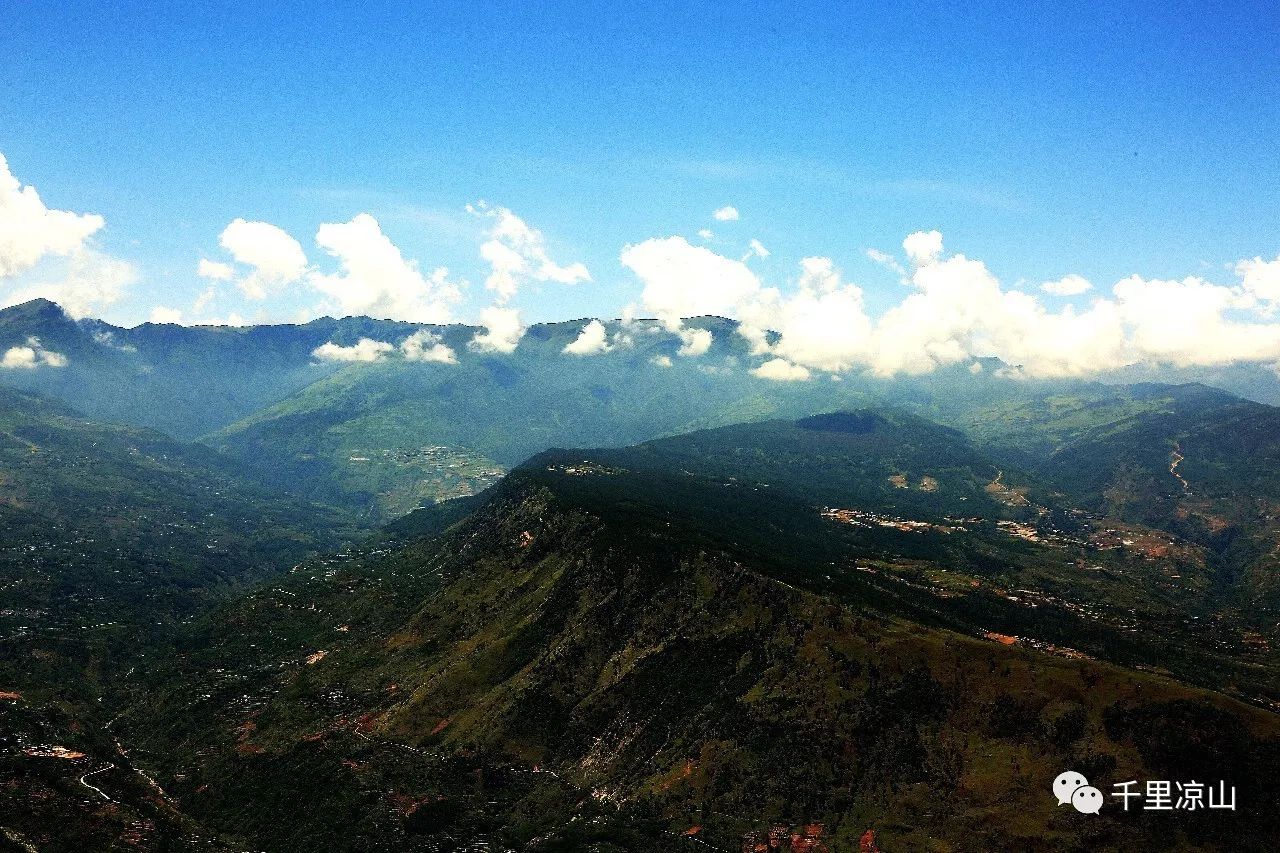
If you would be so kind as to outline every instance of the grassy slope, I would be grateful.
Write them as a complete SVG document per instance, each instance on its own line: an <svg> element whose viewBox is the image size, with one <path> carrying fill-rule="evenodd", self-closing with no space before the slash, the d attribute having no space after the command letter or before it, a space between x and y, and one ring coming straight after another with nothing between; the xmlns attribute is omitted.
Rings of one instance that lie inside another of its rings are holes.
<svg viewBox="0 0 1280 853"><path fill-rule="evenodd" d="M0 676L0 691L21 696L0 701L0 825L25 837L39 849L103 848L139 827L140 838L191 839L200 832L135 773L104 727L132 692L130 676L153 665L180 624L206 608L316 552L332 550L358 531L337 511L270 494L240 477L234 463L203 447L187 447L149 430L96 423L51 401L3 389L0 393ZM23 750L41 745L61 745L86 755L76 761L26 756ZM112 805L76 780L84 773L106 769L93 777L117 791Z"/></svg>
<svg viewBox="0 0 1280 853"><path fill-rule="evenodd" d="M375 548L363 558L310 565L282 584L239 603L204 625L171 692L156 697L165 733L141 709L124 721L154 752L178 755L183 807L273 849L405 849L440 840L486 838L537 849L621 849L681 849L673 834L700 824L703 838L724 847L768 821L824 820L842 844L875 826L888 849L1267 849L1280 832L1269 809L1280 728L1274 716L1150 674L998 644L890 614L920 615L873 584L810 592L780 581L776 553L753 560L732 544L739 531L676 524L629 486L592 498L591 479L539 467L520 473L441 540ZM1045 786L1066 765L1082 770L1104 789L1124 778L1233 777L1253 802L1248 815L1175 817L1164 823L1113 813L1087 823L1052 807ZM800 552L788 580L813 576Z"/></svg>
<svg viewBox="0 0 1280 853"><path fill-rule="evenodd" d="M1167 530L1206 549L1216 575L1216 587L1223 603L1263 619L1280 612L1280 562L1275 549L1280 536L1280 409L1237 399L1217 390L1194 386L1141 386L1113 390L1109 397L1098 399L1061 395L998 410L969 426L991 453L1020 462L1067 493L1073 500L1099 513Z"/></svg>

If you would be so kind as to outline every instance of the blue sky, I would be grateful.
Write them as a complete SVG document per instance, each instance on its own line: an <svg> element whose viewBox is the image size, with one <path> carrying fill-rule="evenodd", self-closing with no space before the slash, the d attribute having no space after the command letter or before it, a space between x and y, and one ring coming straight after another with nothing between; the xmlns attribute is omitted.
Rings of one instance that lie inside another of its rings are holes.
<svg viewBox="0 0 1280 853"><path fill-rule="evenodd" d="M615 314L640 291L635 275L618 262L624 245L713 228L711 248L736 258L755 237L773 253L753 266L765 280L783 285L806 255L828 256L864 289L869 306L887 306L902 297L897 276L865 258L870 246L898 253L907 233L938 229L951 249L982 259L1004 283L1045 281L1076 272L1104 287L1134 272L1153 277L1213 276L1237 259L1280 253L1280 60L1280 13L1270 4L1125 3L1088 11L1078 4L972 3L950 9L915 3L594 4L584 3L365 3L340 10L299 3L225 4L203 11L154 8L158 4L10 3L0 33L0 147L15 177L37 188L48 207L101 214L107 225L95 238L104 251L137 265L139 280L107 316L137 323L155 303L187 305L203 288L194 271L201 256L225 260L217 237L234 217L272 222L296 237L314 261L316 226L370 212L403 253L428 270L443 264L472 283L457 315L473 319L489 300L477 248L487 223L464 211L477 198L505 206L543 233L556 261L586 263L592 283L531 285L517 299L528 320ZM742 212L738 222L716 223L709 214L726 203Z"/></svg>

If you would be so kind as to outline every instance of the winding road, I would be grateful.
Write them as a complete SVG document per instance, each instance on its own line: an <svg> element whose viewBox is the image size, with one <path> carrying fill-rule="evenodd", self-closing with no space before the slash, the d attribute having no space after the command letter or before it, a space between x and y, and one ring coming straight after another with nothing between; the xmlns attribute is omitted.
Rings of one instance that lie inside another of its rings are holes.
<svg viewBox="0 0 1280 853"><path fill-rule="evenodd" d="M115 802L113 799L100 789L86 781L89 777L111 770L116 766L112 763L108 763L105 767L86 773L79 778L79 783L100 795L106 800L110 802Z"/></svg>
<svg viewBox="0 0 1280 853"><path fill-rule="evenodd" d="M1173 450L1171 454L1171 462L1169 467L1169 471L1181 484L1186 495L1191 495L1192 491L1188 482L1177 470L1180 463L1186 458L1181 452L1180 444L1175 441Z"/></svg>

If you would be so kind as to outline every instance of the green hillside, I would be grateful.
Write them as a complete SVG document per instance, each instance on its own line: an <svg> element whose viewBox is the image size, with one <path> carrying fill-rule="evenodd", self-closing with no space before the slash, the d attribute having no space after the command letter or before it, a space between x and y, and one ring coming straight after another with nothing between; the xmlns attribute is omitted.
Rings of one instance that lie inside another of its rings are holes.
<svg viewBox="0 0 1280 853"><path fill-rule="evenodd" d="M678 343L669 333L645 335L634 347L593 358L573 358L560 351L577 336L581 322L535 326L512 356L483 356L460 349L459 364L416 364L393 359L382 363L352 365L285 400L208 437L207 442L224 451L255 460L274 484L303 484L324 496L367 506L386 520L433 500L482 490L503 470L550 446L626 445L704 425L759 419L785 410L809 411L804 397L813 391L764 383L744 373L733 375L701 369L732 357L742 347L725 320L705 319L695 323L716 329L722 342L705 361L684 359L667 368L651 363L657 355L673 356ZM410 467L391 460L437 447L438 460ZM863 393L851 389L843 397L858 400Z"/></svg>
<svg viewBox="0 0 1280 853"><path fill-rule="evenodd" d="M744 344L728 320L698 318L717 340L702 358L676 358L677 339L653 326L629 345L586 360L562 354L582 322L536 325L510 356L469 352L469 327L440 327L459 363L318 364L310 352L324 341L397 340L419 327L353 318L282 327L114 329L38 302L0 312L0 345L38 336L68 364L5 372L2 381L85 402L93 417L151 425L204 443L188 445L142 427L109 425L42 397L0 390L0 838L45 850L145 840L156 849L537 850L733 849L767 826L822 823L831 849L846 849L871 828L885 850L1273 849L1280 667L1277 658L1277 410L1201 386L1017 382L962 368L912 380L770 383L749 375ZM1106 811L1095 821L1053 808L1044 788L1062 767L1079 768L1104 789L1125 778L1226 778L1248 795L1243 813L1155 819ZM372 522L391 524L355 547Z"/></svg>
<svg viewBox="0 0 1280 853"><path fill-rule="evenodd" d="M106 849L121 837L164 838L218 850L198 826L156 792L112 736L110 722L131 695L130 675L158 664L171 647L169 639L198 614L314 553L334 551L360 532L353 522L336 510L267 492L238 473L238 464L205 447L183 445L149 430L96 423L56 402L0 388L0 678L0 829L38 849ZM78 780L91 772L99 787L111 780L114 803Z"/></svg>
<svg viewBox="0 0 1280 853"><path fill-rule="evenodd" d="M96 622L116 616L109 608L124 607L177 617L191 612L229 588L251 582L310 553L332 549L356 530L338 511L279 497L253 484L238 472L238 463L201 446L182 445L152 431L92 422L63 406L32 396L0 389L0 521L6 533L0 558L9 606L44 612L55 606L69 618ZM38 619L27 630L43 630Z"/></svg>
<svg viewBox="0 0 1280 853"><path fill-rule="evenodd" d="M1280 563L1274 549L1280 535L1280 477L1276 473L1280 455L1280 409L1242 400L1203 385L1118 388L1093 398L1065 394L997 409L968 426L993 456L1015 461L1049 481L1079 505L1108 516L1159 528L1205 548L1215 575L1215 589L1224 603L1260 618L1280 611Z"/></svg>
<svg viewBox="0 0 1280 853"><path fill-rule="evenodd" d="M151 428L186 441L230 423L305 387L334 369L315 363L310 351L339 332L340 321L317 321L308 327L274 326L240 328L218 327L187 327L148 323L128 330L95 320L72 321L54 302L38 300L0 310L0 349L22 345L35 336L44 348L66 357L64 367L0 371L0 383L63 401L94 419ZM372 321L348 322L353 334Z"/></svg>
<svg viewBox="0 0 1280 853"><path fill-rule="evenodd" d="M849 568L849 582L823 591L816 579L803 521L768 535L773 550L738 549L735 520L677 522L662 509L693 494L681 469L670 470L664 493L581 451L543 456L508 479L472 515L452 526L429 511L414 520L415 541L382 541L347 559L318 561L199 623L172 670L154 674L156 688L120 724L150 766L171 761L166 787L197 818L265 849L392 850L476 845L531 850L689 850L686 833L724 850L767 826L822 822L833 849L847 849L870 827L886 850L1268 850L1280 833L1272 808L1280 725L1273 714L1148 673L1120 667L1055 645L1005 642L943 627L950 599L924 589L891 593L878 577ZM1091 821L1055 808L1047 785L1064 766L1080 769L1104 790L1123 778L1230 777L1251 796L1242 812L1155 820L1110 809ZM797 509L769 494L779 517ZM852 543L890 553L894 543ZM650 446L648 476L658 477Z"/></svg>

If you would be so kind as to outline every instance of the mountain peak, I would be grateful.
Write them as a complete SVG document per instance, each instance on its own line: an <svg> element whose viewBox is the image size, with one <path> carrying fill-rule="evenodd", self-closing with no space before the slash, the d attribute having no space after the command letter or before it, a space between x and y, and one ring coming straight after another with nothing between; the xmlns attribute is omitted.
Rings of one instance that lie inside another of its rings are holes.
<svg viewBox="0 0 1280 853"><path fill-rule="evenodd" d="M887 421L884 417L872 411L863 410L861 411L844 411L805 417L795 422L797 426L804 429L822 432L836 432L856 434L872 433Z"/></svg>
<svg viewBox="0 0 1280 853"><path fill-rule="evenodd" d="M25 318L47 320L69 318L62 306L41 296L32 300L0 309L0 320L9 320Z"/></svg>

